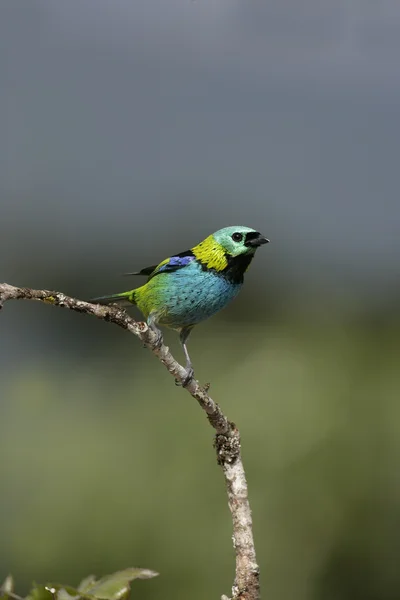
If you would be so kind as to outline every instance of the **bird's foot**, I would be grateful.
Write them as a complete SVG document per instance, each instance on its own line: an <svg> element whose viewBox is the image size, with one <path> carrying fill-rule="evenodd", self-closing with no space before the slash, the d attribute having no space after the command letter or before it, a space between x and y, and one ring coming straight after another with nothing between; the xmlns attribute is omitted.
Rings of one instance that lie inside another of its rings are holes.
<svg viewBox="0 0 400 600"><path fill-rule="evenodd" d="M186 367L186 374L182 381L182 382L176 379L175 381L175 385L185 387L183 388L187 387L194 377L194 369L190 365Z"/></svg>
<svg viewBox="0 0 400 600"><path fill-rule="evenodd" d="M153 329L152 327L152 330L155 334L156 335L156 339L154 343L154 347L157 349L159 349L163 344L163 336L162 332L158 329Z"/></svg>

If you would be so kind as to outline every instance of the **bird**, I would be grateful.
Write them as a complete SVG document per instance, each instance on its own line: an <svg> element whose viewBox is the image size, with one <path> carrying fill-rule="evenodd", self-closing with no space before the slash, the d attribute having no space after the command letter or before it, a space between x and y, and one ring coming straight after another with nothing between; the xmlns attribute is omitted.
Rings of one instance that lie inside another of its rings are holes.
<svg viewBox="0 0 400 600"><path fill-rule="evenodd" d="M102 304L117 303L121 305L136 305L147 320L147 324L157 335L156 346L161 346L163 338L159 326L165 326L178 332L186 361L186 375L181 383L185 388L194 377L194 370L187 346L188 338L194 326L217 313L236 297L243 284L245 274L253 258L258 247L270 241L256 230L243 226L229 226L215 232L189 250L173 255L159 263L125 275L147 276L147 282L140 287L120 293L94 298L90 302Z"/></svg>

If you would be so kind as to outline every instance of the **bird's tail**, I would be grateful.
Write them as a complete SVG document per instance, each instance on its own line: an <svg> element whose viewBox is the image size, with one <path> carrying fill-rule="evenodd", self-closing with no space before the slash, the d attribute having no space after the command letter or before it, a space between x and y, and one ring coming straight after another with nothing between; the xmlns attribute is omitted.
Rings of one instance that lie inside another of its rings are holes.
<svg viewBox="0 0 400 600"><path fill-rule="evenodd" d="M131 304L136 304L136 290L131 290L129 291L112 295L93 298L89 301L91 302L105 305L113 303L117 303L122 305L127 306Z"/></svg>

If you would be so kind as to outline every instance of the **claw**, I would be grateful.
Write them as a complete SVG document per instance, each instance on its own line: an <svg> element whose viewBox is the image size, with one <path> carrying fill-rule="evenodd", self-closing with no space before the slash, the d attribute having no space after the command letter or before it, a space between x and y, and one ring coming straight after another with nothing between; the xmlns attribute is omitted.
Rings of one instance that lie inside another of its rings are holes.
<svg viewBox="0 0 400 600"><path fill-rule="evenodd" d="M163 342L163 337L162 333L158 327L157 326L155 320L156 322L155 316L154 314L150 314L147 321L147 324L152 331L156 334L156 339L154 345L155 348L158 349L162 346Z"/></svg>
<svg viewBox="0 0 400 600"><path fill-rule="evenodd" d="M156 331L153 330L156 334L155 348L159 349L162 346L163 342L163 336L161 331L157 329Z"/></svg>
<svg viewBox="0 0 400 600"><path fill-rule="evenodd" d="M187 387L194 377L194 372L193 368L190 366L186 368L186 374L181 383L177 378L175 381L175 385L185 387L183 388Z"/></svg>
<svg viewBox="0 0 400 600"><path fill-rule="evenodd" d="M187 387L188 384L193 380L194 376L194 371L192 367L191 366L186 369L186 375L182 383L182 387Z"/></svg>

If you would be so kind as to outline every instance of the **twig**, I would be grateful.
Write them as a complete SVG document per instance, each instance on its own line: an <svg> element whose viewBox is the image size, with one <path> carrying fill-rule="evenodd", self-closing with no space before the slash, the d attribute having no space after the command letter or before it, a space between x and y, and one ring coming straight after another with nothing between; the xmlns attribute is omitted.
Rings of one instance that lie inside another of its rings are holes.
<svg viewBox="0 0 400 600"><path fill-rule="evenodd" d="M208 421L216 431L215 442L218 464L222 467L226 483L229 507L232 515L233 529L233 543L236 555L236 568L231 600L256 600L260 599L259 580L259 569L257 564L253 537L251 512L248 497L247 483L241 455L240 434L235 425L226 418L218 404L209 396L207 387L201 387L197 380L192 380L185 388L207 414ZM16 287L4 283L0 285L0 310L6 301L20 299L35 300L69 309L78 312L93 315L102 320L115 324L135 335L153 352L178 382L183 383L186 373L185 369L177 362L164 344L157 346L157 336L145 323L135 321L123 310L115 305L107 306L94 304L73 298L59 292Z"/></svg>

